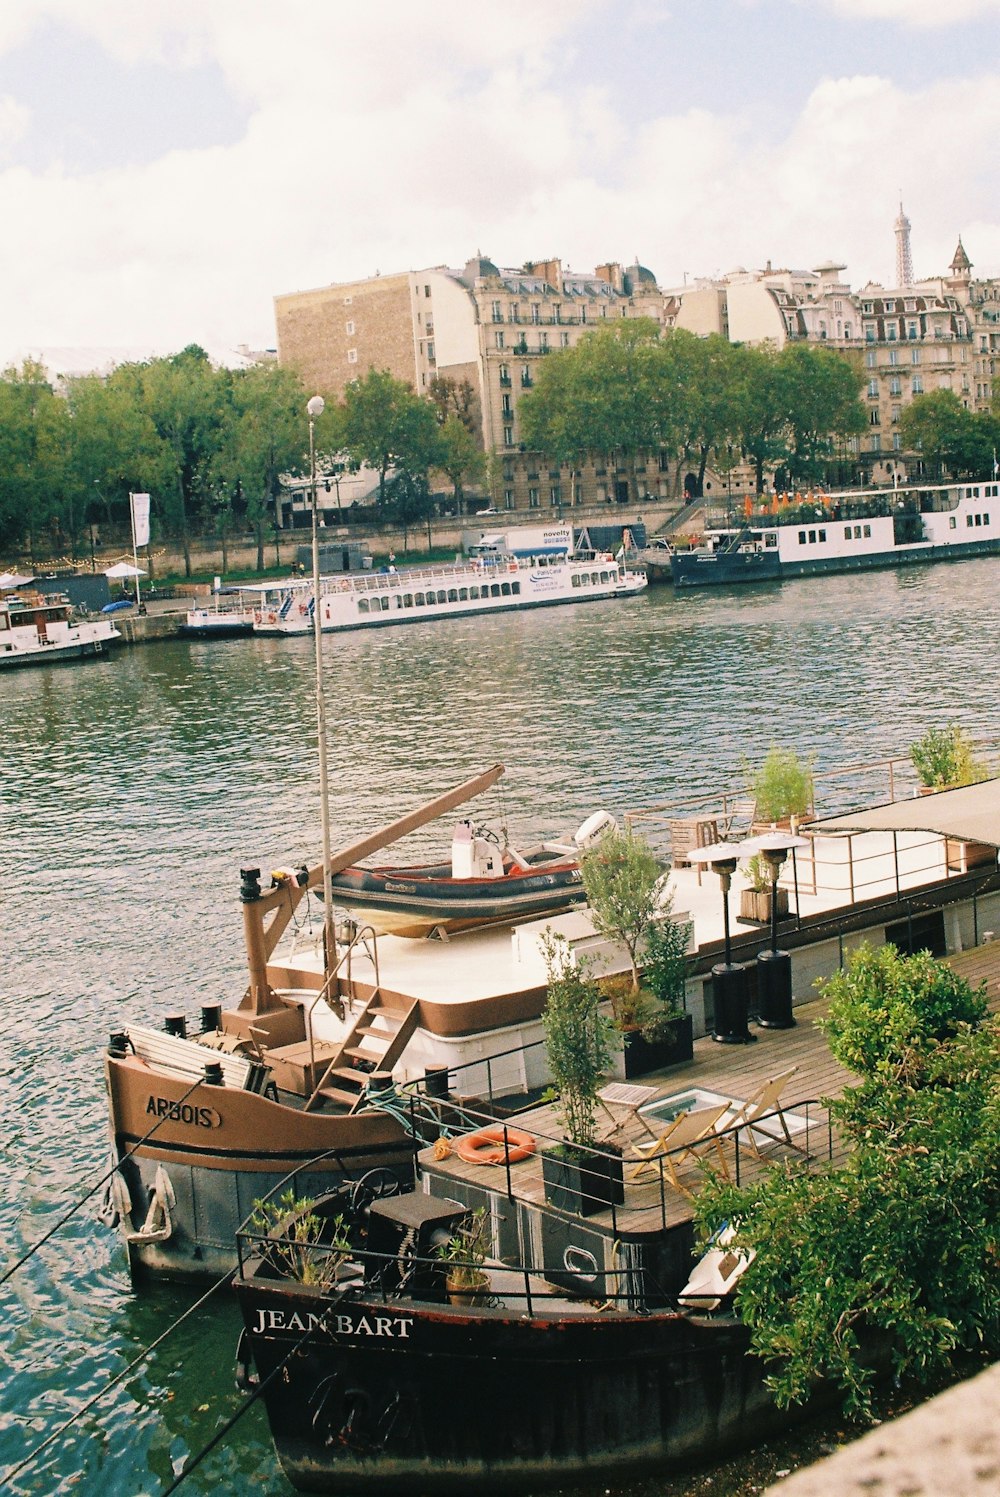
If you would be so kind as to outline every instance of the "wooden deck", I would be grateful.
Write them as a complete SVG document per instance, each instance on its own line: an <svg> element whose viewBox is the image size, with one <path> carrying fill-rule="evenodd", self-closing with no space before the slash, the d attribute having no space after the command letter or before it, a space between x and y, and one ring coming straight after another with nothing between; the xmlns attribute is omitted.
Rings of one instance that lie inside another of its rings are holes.
<svg viewBox="0 0 1000 1497"><path fill-rule="evenodd" d="M725 1046L706 1037L695 1042L693 1063L642 1078L644 1083L657 1089L654 1101L698 1089L741 1101L750 1097L765 1080L792 1067L797 1068L782 1094L782 1108L808 1124L805 1134L792 1132L796 1142L805 1141L811 1161L818 1166L843 1157L843 1147L831 1132L828 1114L820 1099L839 1095L852 1080L851 1073L835 1061L817 1021L828 1012L825 999L795 1006L796 1027L788 1030L754 1029L755 1043ZM692 1201L686 1190L696 1194L704 1175L696 1159L674 1160L684 1191L675 1190L665 1170L646 1171L638 1182L630 1178L641 1158L634 1145L653 1141L643 1124L620 1109L616 1115L627 1120L612 1133L610 1120L600 1113L598 1137L621 1146L625 1157L625 1203L613 1215L615 1232L640 1233L675 1226L693 1219ZM509 1169L512 1196L541 1206L544 1200L540 1151L565 1137L554 1108L549 1104L518 1114L511 1124L536 1136L539 1152ZM950 965L973 985L985 980L991 1009L1000 1012L1000 944L999 940L950 957ZM730 1174L745 1184L773 1164L804 1157L798 1150L789 1150L784 1143L764 1144L760 1161L745 1140L730 1138L723 1145ZM507 1192L504 1167L469 1164L452 1155L443 1161L434 1160L430 1149L419 1156L435 1176ZM704 1168L718 1167L714 1149L699 1151ZM595 1226L609 1227L613 1221L610 1211L589 1218Z"/></svg>

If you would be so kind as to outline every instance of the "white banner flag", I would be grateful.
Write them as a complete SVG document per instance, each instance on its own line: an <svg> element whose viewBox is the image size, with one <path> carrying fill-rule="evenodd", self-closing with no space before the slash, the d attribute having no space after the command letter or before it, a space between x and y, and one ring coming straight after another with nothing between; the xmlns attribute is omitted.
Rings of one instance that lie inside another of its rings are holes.
<svg viewBox="0 0 1000 1497"><path fill-rule="evenodd" d="M150 493L131 493L130 496L133 543L135 549L149 544L150 538Z"/></svg>

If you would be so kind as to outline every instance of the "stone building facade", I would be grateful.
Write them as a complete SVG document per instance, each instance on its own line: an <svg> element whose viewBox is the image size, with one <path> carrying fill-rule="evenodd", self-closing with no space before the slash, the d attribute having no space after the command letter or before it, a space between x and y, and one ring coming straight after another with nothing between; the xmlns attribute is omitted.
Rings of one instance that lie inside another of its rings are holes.
<svg viewBox="0 0 1000 1497"><path fill-rule="evenodd" d="M552 350L573 346L581 336L610 318L645 316L667 325L666 301L649 269L609 262L588 273L569 272L558 259L530 262L518 269L502 269L478 255L458 271L444 266L276 297L275 310L280 362L297 367L309 385L339 398L349 382L373 369L385 369L425 395L434 376L472 384L483 447L495 454L490 483L495 508L562 514L564 508L628 503L628 476L602 464L554 465L525 450L520 440L518 404L533 386L540 363ZM644 504L669 497L670 473L655 460L638 474L640 499Z"/></svg>
<svg viewBox="0 0 1000 1497"><path fill-rule="evenodd" d="M863 483L889 483L920 475L919 457L903 452L898 423L904 406L922 392L950 388L971 411L992 409L996 358L1000 357L1000 281L977 281L960 239L947 275L889 289L872 282L855 292L844 278L845 266L830 260L809 271L764 267L663 290L646 267L608 262L585 274L568 270L555 258L504 269L478 254L460 270L442 266L278 296L275 303L279 360L298 368L309 385L335 398L371 369L386 369L424 395L435 376L470 382L484 450L492 453L491 498L496 509L558 512L580 506L628 504L628 477L607 464L557 465L523 449L518 404L535 381L540 363L553 350L570 347L605 320L641 316L703 336L716 333L734 342L821 342L854 356L864 369L868 432L846 443L841 469ZM641 505L676 499L682 477L662 454L637 472ZM895 224L897 275L911 273L910 226L901 208Z"/></svg>

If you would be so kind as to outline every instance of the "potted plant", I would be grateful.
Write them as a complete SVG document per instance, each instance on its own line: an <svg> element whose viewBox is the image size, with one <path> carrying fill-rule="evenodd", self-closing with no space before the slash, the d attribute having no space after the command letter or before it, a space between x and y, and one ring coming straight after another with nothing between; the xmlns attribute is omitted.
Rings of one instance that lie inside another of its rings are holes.
<svg viewBox="0 0 1000 1497"><path fill-rule="evenodd" d="M910 746L909 754L919 779L919 794L928 795L946 789L980 782L989 776L987 766L975 757L971 738L957 723L951 723L942 728L930 728ZM997 853L995 848L986 844L950 839L946 840L946 864L950 872L965 873L972 867L992 865L996 862Z"/></svg>
<svg viewBox="0 0 1000 1497"><path fill-rule="evenodd" d="M640 836L615 830L604 834L597 843L583 854L580 861L581 876L594 926L602 936L625 947L630 967L630 988L633 996L640 992L639 954L660 905L662 870L648 845Z"/></svg>
<svg viewBox="0 0 1000 1497"><path fill-rule="evenodd" d="M747 861L744 871L749 884L740 891L740 920L769 925L771 918L772 888L777 902L777 914L779 919L789 915L789 898L787 889L772 885L770 869L765 859L760 854L756 854Z"/></svg>
<svg viewBox="0 0 1000 1497"><path fill-rule="evenodd" d="M909 754L918 776L921 793L927 794L935 791L979 782L989 777L986 766L975 758L971 738L958 724L953 723L941 728L929 728L920 739L910 745Z"/></svg>
<svg viewBox="0 0 1000 1497"><path fill-rule="evenodd" d="M652 924L647 934L643 972L643 982L650 995L640 1033L640 1041L645 1050L644 1071L633 1070L630 1074L626 1063L626 1075L661 1069L693 1060L693 1019L686 1007L686 987L690 925L671 918L672 899L666 906L665 918Z"/></svg>
<svg viewBox="0 0 1000 1497"><path fill-rule="evenodd" d="M488 1232L486 1207L481 1207L471 1212L465 1223L454 1231L448 1241L437 1248L437 1255L446 1265L446 1288L450 1302L454 1305L482 1305L488 1303L490 1296L490 1279L483 1266L490 1246Z"/></svg>
<svg viewBox="0 0 1000 1497"><path fill-rule="evenodd" d="M813 759L803 761L793 749L785 749L773 743L759 769L748 771L749 787L756 803L756 826L789 826L811 811L813 804Z"/></svg>
<svg viewBox="0 0 1000 1497"><path fill-rule="evenodd" d="M622 1040L615 1071L627 1079L654 1071L686 1057L672 1053L675 1042L691 1044L691 1019L684 1012L683 996L686 973L687 931L670 920L671 899L663 897L662 869L645 840L630 833L611 832L581 858L581 870L591 916L598 932L624 948L629 960L629 972L602 978L599 985L605 997L610 999L612 1021Z"/></svg>
<svg viewBox="0 0 1000 1497"><path fill-rule="evenodd" d="M621 1153L606 1144L596 1147L597 1093L611 1059L612 1020L601 1011L601 992L596 982L578 965L574 965L566 943L547 932L541 943L548 975L547 998L543 1016L547 1062L554 1089L549 1094L568 1140L542 1152L542 1170L546 1202L560 1210L587 1216L625 1199Z"/></svg>
<svg viewBox="0 0 1000 1497"><path fill-rule="evenodd" d="M261 1239L255 1244L262 1260L279 1277L293 1279L302 1284L327 1289L335 1285L342 1275L342 1269L352 1250L343 1214L329 1215L323 1212L322 1203L308 1197L297 1198L290 1187L278 1200L256 1200L247 1224L250 1232Z"/></svg>

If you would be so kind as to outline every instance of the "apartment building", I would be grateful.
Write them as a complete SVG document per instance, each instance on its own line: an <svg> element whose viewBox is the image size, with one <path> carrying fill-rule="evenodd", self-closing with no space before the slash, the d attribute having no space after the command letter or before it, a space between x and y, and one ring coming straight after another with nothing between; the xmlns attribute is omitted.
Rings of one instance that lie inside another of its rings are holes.
<svg viewBox="0 0 1000 1497"><path fill-rule="evenodd" d="M564 507L628 501L627 476L603 465L557 466L525 451L520 439L518 403L534 385L540 361L555 349L572 347L587 331L609 318L647 316L666 326L666 301L652 272L637 263L626 268L612 261L586 273L572 272L555 259L528 262L520 268L502 269L478 254L459 271L443 266L275 297L279 361L297 367L309 385L339 397L349 382L373 369L386 369L425 395L434 376L472 384L484 450L495 452L492 499L497 508L562 512ZM639 474L641 498L654 500L668 496L666 465Z"/></svg>

